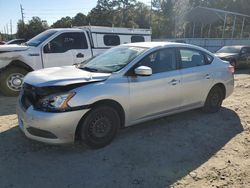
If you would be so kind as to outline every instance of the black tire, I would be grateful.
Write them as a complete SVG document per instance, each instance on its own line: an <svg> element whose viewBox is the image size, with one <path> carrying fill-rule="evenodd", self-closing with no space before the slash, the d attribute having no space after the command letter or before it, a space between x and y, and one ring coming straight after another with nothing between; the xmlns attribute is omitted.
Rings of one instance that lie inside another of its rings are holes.
<svg viewBox="0 0 250 188"><path fill-rule="evenodd" d="M111 142L114 138L120 126L120 119L119 115L115 109L111 107L105 106L97 106L90 111L85 118L84 117L80 123L80 139L89 147L94 149L101 148L111 143Z"/></svg>
<svg viewBox="0 0 250 188"><path fill-rule="evenodd" d="M203 111L207 113L214 113L219 111L220 109L224 98L223 97L223 92L221 88L217 86L216 86L212 88L209 93L206 100L205 104L203 108Z"/></svg>
<svg viewBox="0 0 250 188"><path fill-rule="evenodd" d="M28 72L26 69L18 67L8 67L0 73L0 92L6 96L18 96L20 90L22 85L22 79ZM13 77L14 76L16 76L17 80L19 80L15 82L18 83L20 83L20 88L18 84L16 84L14 88L13 82L14 84ZM20 82L21 80L21 84Z"/></svg>

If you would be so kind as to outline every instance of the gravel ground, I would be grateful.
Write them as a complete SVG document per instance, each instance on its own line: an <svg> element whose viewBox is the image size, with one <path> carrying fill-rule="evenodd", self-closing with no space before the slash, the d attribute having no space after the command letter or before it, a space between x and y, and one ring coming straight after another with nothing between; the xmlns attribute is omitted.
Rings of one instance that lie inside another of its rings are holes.
<svg viewBox="0 0 250 188"><path fill-rule="evenodd" d="M16 187L25 188L34 187L38 188L43 187L100 187L104 188L117 187L131 188L152 187L158 188L169 187L235 187L250 187L250 75L246 72L241 72L236 75L236 86L234 94L224 101L221 111L215 114L205 114L197 110L187 112L159 119L121 130L110 146L97 150L90 150L78 144L63 146L53 146L39 143L25 138L17 126L17 118L15 114L15 108L16 98L11 98L0 96L0 187Z"/></svg>

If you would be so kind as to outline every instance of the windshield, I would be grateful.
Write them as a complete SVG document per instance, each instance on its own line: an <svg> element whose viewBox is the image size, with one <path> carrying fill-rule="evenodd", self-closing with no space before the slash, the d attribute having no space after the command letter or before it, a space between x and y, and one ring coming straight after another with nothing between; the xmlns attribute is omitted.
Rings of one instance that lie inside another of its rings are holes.
<svg viewBox="0 0 250 188"><path fill-rule="evenodd" d="M48 30L43 32L31 39L26 43L25 44L29 46L33 46L37 47L39 45L51 36L57 32L56 30Z"/></svg>
<svg viewBox="0 0 250 188"><path fill-rule="evenodd" d="M217 51L217 53L239 53L241 49L240 47L230 46L226 46Z"/></svg>
<svg viewBox="0 0 250 188"><path fill-rule="evenodd" d="M82 65L78 68L83 69L92 72L115 72L120 70L124 67L139 55L143 53L143 52L147 50L147 48L138 47L126 46L119 46L106 51L106 52L96 57L90 61L85 64Z"/></svg>

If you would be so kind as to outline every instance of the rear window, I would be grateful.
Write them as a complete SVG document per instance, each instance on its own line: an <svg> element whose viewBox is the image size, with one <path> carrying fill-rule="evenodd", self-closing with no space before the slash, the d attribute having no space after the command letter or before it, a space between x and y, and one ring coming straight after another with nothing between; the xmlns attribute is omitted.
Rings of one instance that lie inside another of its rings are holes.
<svg viewBox="0 0 250 188"><path fill-rule="evenodd" d="M145 42L145 38L142 36L132 36L131 39L131 43L140 42Z"/></svg>
<svg viewBox="0 0 250 188"><path fill-rule="evenodd" d="M104 44L107 46L115 46L120 45L120 37L117 35L104 35Z"/></svg>

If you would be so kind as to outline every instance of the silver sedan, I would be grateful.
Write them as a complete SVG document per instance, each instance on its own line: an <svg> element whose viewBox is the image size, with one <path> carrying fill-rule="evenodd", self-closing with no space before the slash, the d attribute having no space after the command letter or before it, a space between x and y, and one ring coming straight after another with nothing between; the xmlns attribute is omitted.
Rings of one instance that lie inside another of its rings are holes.
<svg viewBox="0 0 250 188"><path fill-rule="evenodd" d="M206 50L199 47L186 44L159 42L149 42L145 43L136 43L121 45L111 49L89 61L78 66L58 67L40 70L29 73L24 80L24 85L19 97L17 111L20 127L27 137L39 141L53 144L70 143L78 139L92 148L104 147L112 141L120 128L129 126L164 116L197 108L201 108L206 112L211 113L219 111L223 100L233 92L234 84L234 68L227 62L222 61Z"/></svg>

